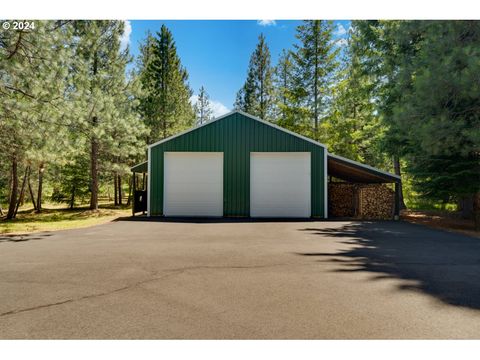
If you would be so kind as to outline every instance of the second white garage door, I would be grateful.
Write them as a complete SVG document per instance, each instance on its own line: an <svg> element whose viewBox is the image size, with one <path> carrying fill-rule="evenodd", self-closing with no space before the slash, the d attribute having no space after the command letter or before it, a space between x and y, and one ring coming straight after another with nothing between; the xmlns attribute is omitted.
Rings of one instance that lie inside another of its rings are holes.
<svg viewBox="0 0 480 360"><path fill-rule="evenodd" d="M165 152L164 157L164 212L165 216L223 216L223 153L219 152Z"/></svg>
<svg viewBox="0 0 480 360"><path fill-rule="evenodd" d="M250 213L251 217L297 217L302 218L311 216L311 164L309 152L252 152L250 158Z"/></svg>

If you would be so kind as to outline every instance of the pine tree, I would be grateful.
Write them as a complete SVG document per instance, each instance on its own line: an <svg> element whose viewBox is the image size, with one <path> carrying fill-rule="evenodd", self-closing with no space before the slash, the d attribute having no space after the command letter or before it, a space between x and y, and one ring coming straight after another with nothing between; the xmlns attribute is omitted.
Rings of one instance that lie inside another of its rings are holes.
<svg viewBox="0 0 480 360"><path fill-rule="evenodd" d="M51 196L52 201L67 203L70 209L74 208L77 201L86 199L90 194L90 179L88 171L84 171L89 168L89 158L83 155L85 153L78 148L76 153L63 153L64 160L60 163L55 163L53 172L55 175L52 182L54 191Z"/></svg>
<svg viewBox="0 0 480 360"><path fill-rule="evenodd" d="M296 37L301 44L295 44L295 50L293 53L293 57L295 64L295 78L296 96L298 97L299 105L309 114L313 127L315 140L320 138L319 129L320 122L328 112L329 105L331 98L331 86L333 82L338 65L337 58L338 50L332 40L333 24L331 21L316 20L306 20L303 24L298 26Z"/></svg>
<svg viewBox="0 0 480 360"><path fill-rule="evenodd" d="M287 121L288 108L292 107L293 71L292 53L283 49L277 64L274 69L274 76L273 80L275 92L275 112L276 118L284 122Z"/></svg>
<svg viewBox="0 0 480 360"><path fill-rule="evenodd" d="M48 158L46 149L52 149L61 137L61 131L65 109L65 94L67 87L66 78L71 57L69 47L65 46L70 38L69 28L66 22L54 21L35 21L36 29L26 30L0 29L0 119L0 153L4 160L9 162L10 181L8 219L15 217L19 194L18 178L19 172L27 173L33 162L38 160L40 170ZM43 172L39 171L40 178L38 195L41 201L41 188Z"/></svg>
<svg viewBox="0 0 480 360"><path fill-rule="evenodd" d="M403 157L407 164L406 169L413 179L414 188L421 196L438 201L457 201L468 196L476 199L476 225L480 228L480 164L479 155L480 143L478 110L476 105L480 96L478 82L475 74L479 73L480 28L478 22L466 21L371 21L356 23L362 35L359 43L366 55L364 63L365 70L374 74L377 78L376 94L380 113L386 126L385 141L387 150L397 158Z"/></svg>
<svg viewBox="0 0 480 360"><path fill-rule="evenodd" d="M236 100L234 106L235 108L267 120L272 120L273 94L273 87L272 78L273 70L271 66L271 60L270 51L263 34L260 34L256 48L251 56L246 81L237 94Z"/></svg>
<svg viewBox="0 0 480 360"><path fill-rule="evenodd" d="M354 27L351 27L347 41L347 46L342 57L342 62L337 80L332 88L332 102L329 112L320 127L324 140L330 151L336 154L381 168L388 169L385 155L381 148L381 142L385 130L380 118L376 112L376 105L372 100L374 96L374 78L369 74L364 72L361 65L362 61L362 54L356 46L359 35Z"/></svg>
<svg viewBox="0 0 480 360"><path fill-rule="evenodd" d="M164 24L155 36L148 36L142 48L139 73L143 94L140 100L140 107L144 121L150 131L148 142L153 142L171 135L191 126L194 120L194 113L190 101L192 92L188 84L188 73L181 63L172 34Z"/></svg>
<svg viewBox="0 0 480 360"><path fill-rule="evenodd" d="M129 90L131 84L127 82L125 72L126 66L129 61L128 50L120 51L120 38L123 32L124 23L120 21L76 21L75 26L75 34L78 39L76 46L76 60L74 68L74 90L70 98L75 105L74 113L77 119L76 130L84 134L89 149L90 165L90 208L94 210L98 209L98 195L101 176L111 172L113 166L119 156L123 158L143 152L142 146L138 139L145 134L144 128L141 121L133 112L132 96Z"/></svg>
<svg viewBox="0 0 480 360"><path fill-rule="evenodd" d="M213 112L210 103L209 96L204 87L202 86L199 91L196 103L194 105L194 109L196 117L196 121L197 125L200 125L207 122L212 119Z"/></svg>

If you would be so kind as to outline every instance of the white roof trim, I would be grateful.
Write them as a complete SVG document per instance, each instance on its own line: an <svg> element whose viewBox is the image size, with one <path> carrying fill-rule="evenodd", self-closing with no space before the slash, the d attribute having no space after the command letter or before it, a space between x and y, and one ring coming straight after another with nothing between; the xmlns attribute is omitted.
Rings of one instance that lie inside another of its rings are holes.
<svg viewBox="0 0 480 360"><path fill-rule="evenodd" d="M215 122L236 113L238 113L269 126L311 143L315 145L320 146L326 149L326 145L322 144L307 137L303 136L281 127L277 125L264 120L239 110L233 110L233 111L218 117L210 121L177 134L161 140L152 144L148 145L148 149L158 145L174 139L175 138L179 137L197 129Z"/></svg>
<svg viewBox="0 0 480 360"><path fill-rule="evenodd" d="M328 153L328 157L330 157L361 167L365 168L365 169L373 171L388 176L401 180L401 176L384 171L365 164L360 163L356 161L351 160L331 153Z"/></svg>

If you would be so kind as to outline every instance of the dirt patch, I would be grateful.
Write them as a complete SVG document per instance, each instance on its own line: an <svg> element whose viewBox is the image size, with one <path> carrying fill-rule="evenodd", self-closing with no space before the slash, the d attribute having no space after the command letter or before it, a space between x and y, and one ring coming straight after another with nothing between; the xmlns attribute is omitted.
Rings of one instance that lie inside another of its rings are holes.
<svg viewBox="0 0 480 360"><path fill-rule="evenodd" d="M462 219L457 213L437 211L402 211L401 217L402 219L410 222L424 225L435 228L461 233L480 238L480 232L474 230L474 221L469 219Z"/></svg>

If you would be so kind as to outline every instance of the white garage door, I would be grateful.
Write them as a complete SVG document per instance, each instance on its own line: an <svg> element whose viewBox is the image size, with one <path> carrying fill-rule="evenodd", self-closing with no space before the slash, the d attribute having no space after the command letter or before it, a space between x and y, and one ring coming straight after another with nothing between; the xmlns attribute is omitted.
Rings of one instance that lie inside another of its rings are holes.
<svg viewBox="0 0 480 360"><path fill-rule="evenodd" d="M250 159L250 215L254 217L311 217L311 165L309 152L297 152L293 153L285 152L252 152Z"/></svg>
<svg viewBox="0 0 480 360"><path fill-rule="evenodd" d="M164 212L165 216L223 216L223 153L219 152L165 152L164 157Z"/></svg>

